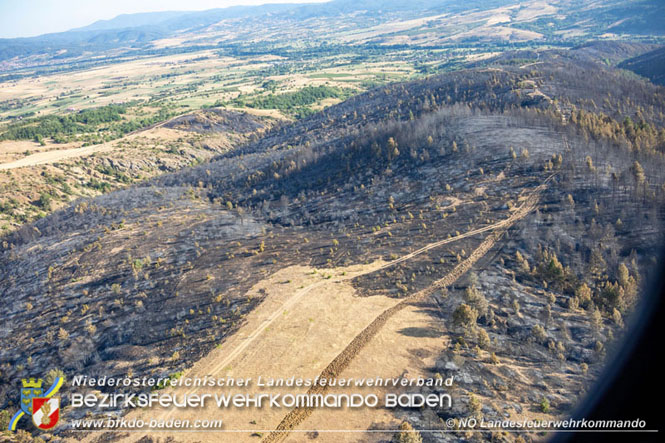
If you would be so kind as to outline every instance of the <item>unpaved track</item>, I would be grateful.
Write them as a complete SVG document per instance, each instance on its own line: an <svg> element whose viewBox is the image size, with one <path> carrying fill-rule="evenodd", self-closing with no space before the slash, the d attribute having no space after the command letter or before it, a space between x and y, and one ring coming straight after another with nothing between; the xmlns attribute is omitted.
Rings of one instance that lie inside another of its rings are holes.
<svg viewBox="0 0 665 443"><path fill-rule="evenodd" d="M452 284L465 273L482 257L489 251L510 226L536 208L539 200L540 193L547 183L553 177L549 177L542 185L538 186L517 210L508 218L494 225L482 229L487 230L492 227L498 230L487 237L472 253L469 257L455 267L451 272L428 287L406 298L394 306L385 310L349 343L345 349L322 371L319 377L323 379L333 379L339 377L355 357L381 329L392 316L414 302L418 301L430 295L436 291ZM287 414L274 431L269 434L263 441L269 443L278 442L284 440L294 428L304 421L314 412L313 408L302 407L293 409ZM315 385L307 391L307 395L323 395L329 390L328 386Z"/></svg>
<svg viewBox="0 0 665 443"><path fill-rule="evenodd" d="M0 163L0 170L6 170L54 163L69 159L87 156L98 153L114 151L118 143L134 135L143 133L147 131L161 127L178 117L174 118L148 126L126 134L121 138L101 144L75 148L57 149L35 153L14 161L4 163Z"/></svg>
<svg viewBox="0 0 665 443"><path fill-rule="evenodd" d="M363 323L358 329L345 336L345 340L336 345L337 352L329 353L330 345L324 350L309 347L309 354L313 359L319 354L332 363L325 366L321 365L311 374L312 378L319 372L325 377L333 377L345 370L364 346L380 331L388 320L417 299L427 296L438 288L450 285L488 251L507 228L530 212L536 205L543 184L527 196L520 199L521 203L508 218L491 225L433 243L390 262L379 261L369 265L347 268L347 275L341 275L334 270L323 270L333 274L332 278L320 279L309 271L303 286L289 295L287 286L277 285L278 291L263 302L265 309L247 329L231 336L224 351L216 350L202 362L198 363L188 377L199 375L216 375L231 371L243 374L242 365L252 364L252 359L267 359L267 366L260 371L248 375L279 374L279 367L273 364L287 352L289 344L274 348L269 340L265 342L266 336L276 340L275 334L292 329L297 325L306 323L308 313L302 310L302 304L312 296L318 297L317 303L324 305L329 302L319 294L332 283L344 284L356 277L390 267L437 247L471 236L495 230L465 261L459 264L447 275L429 288L401 301L389 304L377 299L374 306L380 309L373 310L369 305L365 311L370 315L364 319L357 319L353 324ZM305 420L313 411L295 409L283 417L277 416L260 421L270 425L261 429L274 429L267 437L268 441L278 441L286 438L289 432ZM150 417L159 420L181 417L175 408L150 411ZM179 436L182 441L204 441L210 438L204 434L191 433ZM291 310L295 313L300 312L300 318L288 318L289 325L278 326L285 321L280 318ZM305 354L300 353L301 364L288 365L291 371L298 370L312 362L304 360ZM250 415L233 416L232 422L239 423L248 422L255 417ZM196 387L181 387L178 392L197 393L201 389ZM163 433L152 434L166 437L173 436L166 429ZM291 275L280 275L277 280L290 279ZM122 440L135 441L131 433ZM203 418L201 410L196 415L188 418ZM312 341L321 340L321 332L318 337L314 334ZM306 344L297 344L297 339L289 342L299 347ZM325 328L328 333L343 330ZM291 340L288 332L281 340ZM380 313L377 317L372 317L371 312ZM342 322L334 328L342 327L346 323ZM94 433L85 440L92 441ZM300 331L309 334L306 327ZM245 432L238 429L227 432ZM275 348L277 353L270 354ZM351 315L352 311L348 311L346 315Z"/></svg>
<svg viewBox="0 0 665 443"><path fill-rule="evenodd" d="M55 163L63 160L90 155L101 152L107 152L116 149L109 143L93 145L87 147L63 149L52 150L36 153L14 161L0 164L0 170L6 170Z"/></svg>
<svg viewBox="0 0 665 443"><path fill-rule="evenodd" d="M496 223L436 242L429 244L424 247L391 261L375 266L371 266L359 272L314 283L298 291L277 309L267 318L236 347L223 358L209 373L214 374L218 373L228 366L248 348L267 329L278 319L282 316L283 311L287 311L311 291L316 288L326 284L346 281L391 267L408 260L435 248L486 232L494 230L500 230L508 227L528 213L531 209L524 213L527 201L509 217ZM473 253L467 260L456 267L448 276L456 272L460 266L469 261L473 257ZM172 418L178 410L171 410L166 413L166 418ZM396 308L407 301L411 302L417 294L415 294L395 307ZM198 388L190 388L185 393L192 394L196 392Z"/></svg>

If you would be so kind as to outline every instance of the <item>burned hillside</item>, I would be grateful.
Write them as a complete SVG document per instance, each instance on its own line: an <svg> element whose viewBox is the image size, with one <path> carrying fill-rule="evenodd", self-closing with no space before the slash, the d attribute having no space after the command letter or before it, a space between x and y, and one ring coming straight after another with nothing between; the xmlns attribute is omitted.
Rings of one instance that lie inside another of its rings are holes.
<svg viewBox="0 0 665 443"><path fill-rule="evenodd" d="M656 249L662 242L665 200L663 168L665 89L553 50L529 66L504 59L482 66L408 83L387 85L357 96L300 121L276 127L263 136L192 168L169 174L93 199L83 199L1 239L0 284L4 321L0 331L0 405L5 408L16 405L15 379L59 368L66 374L169 375L188 367L230 336L270 293L247 296L252 285L290 265L312 266L327 276L337 267L378 261L390 262L443 239L460 237L458 241L430 249L411 260L352 279L359 296L385 295L401 299L430 286L471 254L483 242L483 235L462 235L477 230L481 234L512 215L528 195L542 185L537 210L516 222L466 276L421 303L446 330L451 345L431 370L433 374L451 371L466 381L458 388L467 401L453 411L440 411L439 418L479 413L496 418L502 411L527 409L546 398L553 414L569 412L579 394L598 373L613 338L619 336L655 266ZM175 121L204 129L225 122L223 113L205 120ZM413 423L432 419L412 411L405 417ZM517 370L524 374L519 383L510 381ZM493 385L483 385L480 375L491 377Z"/></svg>

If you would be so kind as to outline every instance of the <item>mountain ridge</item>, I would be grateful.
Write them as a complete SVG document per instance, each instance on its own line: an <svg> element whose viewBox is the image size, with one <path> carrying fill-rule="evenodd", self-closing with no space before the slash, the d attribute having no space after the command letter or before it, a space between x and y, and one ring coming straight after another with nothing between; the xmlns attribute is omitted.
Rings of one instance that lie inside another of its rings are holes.
<svg viewBox="0 0 665 443"><path fill-rule="evenodd" d="M523 6L511 0L494 0L490 2L471 1L461 4L451 1L418 0L407 5L398 1L385 2L374 0L351 1L347 0L336 0L323 3L271 4L260 6L239 6L201 11L173 11L122 15L109 20L101 20L89 25L67 31L26 38L0 39L0 62L5 61L4 70L11 70L16 62L20 68L31 59L48 59L58 52L58 59L79 58L90 52L139 50L144 51L154 50L155 42L187 33L196 41L197 33L226 20L225 29L255 28L258 17L264 18L263 22L281 26L294 21L302 25L312 19L330 19L347 20L352 28L362 29L399 17L403 20L432 17L435 22L438 15L470 17L479 11L496 10L499 17L510 15L512 19L520 16L515 11ZM622 14L633 14L629 21L622 20L616 27L617 35L632 35L638 39L644 39L645 25L656 35L665 35L665 29L650 23L653 17L665 12L665 6L652 0L632 0L626 4L613 0L607 0L585 8L569 0L552 0L552 9L541 14L527 14L512 26L505 26L515 35L521 33L561 43L570 40L571 44L578 44L577 39L565 37L565 32L579 27L581 32L596 36L602 35L599 30L610 22L619 20ZM369 20L356 22L348 18L358 13ZM234 42L233 38L222 34L221 41ZM501 27L503 18L491 26ZM21 63L15 60L18 56L26 59ZM560 11L564 14L555 14L551 11ZM258 33L254 38L263 40ZM8 60L14 60L14 64L7 64ZM472 26L482 25L481 21Z"/></svg>

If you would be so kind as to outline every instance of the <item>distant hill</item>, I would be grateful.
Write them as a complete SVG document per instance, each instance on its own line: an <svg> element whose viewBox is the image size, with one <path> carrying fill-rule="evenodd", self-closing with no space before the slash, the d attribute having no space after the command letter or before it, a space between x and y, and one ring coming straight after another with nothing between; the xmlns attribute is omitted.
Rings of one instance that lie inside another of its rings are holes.
<svg viewBox="0 0 665 443"><path fill-rule="evenodd" d="M630 70L640 75L649 79L654 83L662 85L665 85L665 46L657 49L627 60L618 65L619 67Z"/></svg>
<svg viewBox="0 0 665 443"><path fill-rule="evenodd" d="M29 38L0 39L0 62L12 61L0 66L2 71L42 65L50 60L64 60L77 58L76 63L97 57L106 51L114 50L114 54L143 55L157 51L153 42L178 35L181 43L167 49L172 52L187 51L196 45L214 48L222 44L244 44L249 41L276 44L291 42L296 32L317 43L335 43L335 36L331 40L330 29L343 29L346 36L368 32L366 44L439 45L448 38L447 44L495 43L500 45L532 41L544 44L575 46L593 39L604 38L609 31L623 40L643 40L645 33L655 36L665 36L665 26L660 18L665 14L665 6L654 0L604 0L587 5L565 0L553 0L551 11L536 15L531 15L530 8L538 8L538 3L512 0L468 1L442 0L415 0L410 2L369 0L334 0L326 3L276 4L256 6L240 6L202 11L172 11L121 15L109 20L102 20L81 28ZM405 29L387 34L372 28L389 23L404 22L418 18L423 19L421 24L407 23ZM437 35L440 41L430 42L423 40ZM495 17L508 18L508 22L494 22Z"/></svg>
<svg viewBox="0 0 665 443"><path fill-rule="evenodd" d="M155 26L167 20L184 15L187 12L179 11L164 11L162 12L154 12L130 14L123 14L108 20L99 20L90 25L83 27L70 30L71 31L101 31L115 29L119 29L149 26Z"/></svg>
<svg viewBox="0 0 665 443"><path fill-rule="evenodd" d="M627 59L641 55L653 49L654 45L636 42L614 41L602 40L589 42L572 48L571 52L571 56L590 61L600 61L610 65L614 65L624 61Z"/></svg>
<svg viewBox="0 0 665 443"><path fill-rule="evenodd" d="M485 2L471 0L461 5L453 0L438 1L434 0L416 0L406 4L400 1L357 0L335 0L327 3L277 4L270 4L258 6L238 6L200 11L173 11L149 13L124 14L109 20L101 20L87 26L67 31L26 38L0 39L0 61L7 60L17 57L24 58L34 56L48 57L57 52L66 51L66 57L76 57L86 52L97 52L119 48L145 48L149 42L187 31L194 33L224 20L235 20L234 24L239 29L256 28L256 23L249 23L259 17L264 17L263 23L291 26L294 20L301 21L318 17L329 17L358 13L385 20L389 18L386 13L398 13L403 17L413 17L430 13L457 12L478 8L485 9L511 4L512 0L493 0Z"/></svg>

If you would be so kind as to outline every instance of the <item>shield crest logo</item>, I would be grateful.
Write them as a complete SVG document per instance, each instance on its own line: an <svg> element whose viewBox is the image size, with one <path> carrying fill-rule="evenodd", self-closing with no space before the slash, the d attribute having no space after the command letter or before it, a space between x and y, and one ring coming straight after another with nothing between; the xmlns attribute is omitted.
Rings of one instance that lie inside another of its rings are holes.
<svg viewBox="0 0 665 443"><path fill-rule="evenodd" d="M59 407L60 405L59 398L52 398L38 397L32 399L32 407L33 411L32 418L34 425L43 430L51 429L56 425L59 419Z"/></svg>
<svg viewBox="0 0 665 443"><path fill-rule="evenodd" d="M32 399L36 397L41 397L43 394L43 390L41 386L42 382L41 380L35 381L33 378L29 381L23 380L23 386L21 389L21 410L27 414L31 415L33 411L32 407Z"/></svg>
<svg viewBox="0 0 665 443"><path fill-rule="evenodd" d="M32 377L28 379L22 379L22 386L20 390L20 410L15 413L8 423L8 429L12 431L16 430L17 424L25 414L33 416L33 422L37 427L43 430L52 428L56 425L59 419L59 410L60 402L58 398L53 398L53 396L60 388L65 381L61 376L54 377L53 383L45 393L42 387L43 380ZM37 412L37 417L33 415L33 412Z"/></svg>

